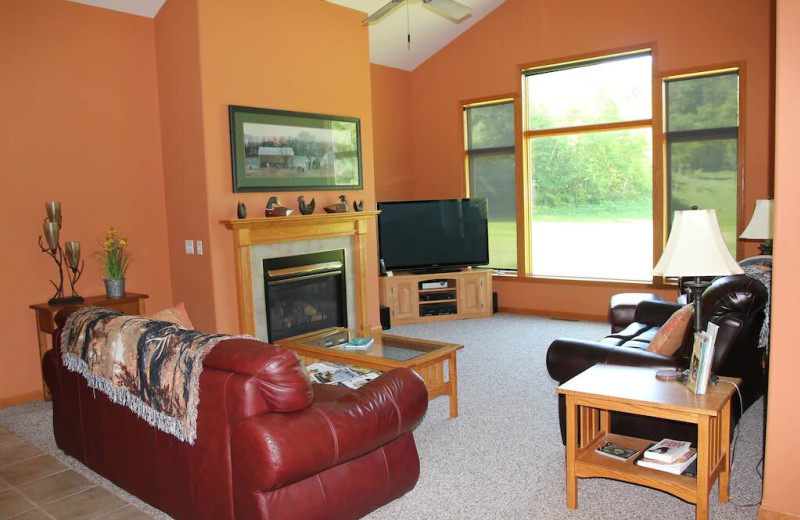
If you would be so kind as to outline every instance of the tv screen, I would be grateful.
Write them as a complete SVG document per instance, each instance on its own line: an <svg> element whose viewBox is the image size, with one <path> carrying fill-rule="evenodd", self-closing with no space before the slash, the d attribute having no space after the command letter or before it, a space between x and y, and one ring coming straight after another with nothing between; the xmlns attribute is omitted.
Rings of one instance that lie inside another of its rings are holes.
<svg viewBox="0 0 800 520"><path fill-rule="evenodd" d="M487 200L483 198L454 199L378 202L377 207L381 212L378 216L379 255L387 270L416 269L422 270L441 268L485 265L489 262L488 239Z"/></svg>

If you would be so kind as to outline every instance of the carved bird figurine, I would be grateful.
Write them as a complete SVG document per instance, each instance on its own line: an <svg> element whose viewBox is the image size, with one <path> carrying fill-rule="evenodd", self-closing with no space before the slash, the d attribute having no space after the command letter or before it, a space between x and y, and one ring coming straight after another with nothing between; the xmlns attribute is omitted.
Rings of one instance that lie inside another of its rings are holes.
<svg viewBox="0 0 800 520"><path fill-rule="evenodd" d="M277 197L273 196L268 201L265 212L265 216L269 217L280 216L286 216L290 215L293 211L292 209L282 206L279 202Z"/></svg>
<svg viewBox="0 0 800 520"><path fill-rule="evenodd" d="M341 202L334 204L329 205L324 207L324 210L328 213L343 213L349 211L348 203L347 199L345 195L340 195L339 198Z"/></svg>
<svg viewBox="0 0 800 520"><path fill-rule="evenodd" d="M304 215L308 215L313 213L315 209L315 201L314 197L308 205L305 201L304 196L298 196L298 206L300 213Z"/></svg>
<svg viewBox="0 0 800 520"><path fill-rule="evenodd" d="M353 201L353 208L355 212L361 212L363 211L364 203L363 199L359 202Z"/></svg>

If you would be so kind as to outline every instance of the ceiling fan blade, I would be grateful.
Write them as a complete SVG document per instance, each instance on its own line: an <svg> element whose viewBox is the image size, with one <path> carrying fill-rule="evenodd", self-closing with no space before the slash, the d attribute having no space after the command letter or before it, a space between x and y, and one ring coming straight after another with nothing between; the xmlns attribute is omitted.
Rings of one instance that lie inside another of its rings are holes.
<svg viewBox="0 0 800 520"><path fill-rule="evenodd" d="M471 14L471 8L454 0L423 0L423 3L427 4L432 10L446 17L453 19L458 23Z"/></svg>
<svg viewBox="0 0 800 520"><path fill-rule="evenodd" d="M368 24L377 21L387 14L398 5L405 0L392 0L386 4L374 13L362 21L362 24Z"/></svg>

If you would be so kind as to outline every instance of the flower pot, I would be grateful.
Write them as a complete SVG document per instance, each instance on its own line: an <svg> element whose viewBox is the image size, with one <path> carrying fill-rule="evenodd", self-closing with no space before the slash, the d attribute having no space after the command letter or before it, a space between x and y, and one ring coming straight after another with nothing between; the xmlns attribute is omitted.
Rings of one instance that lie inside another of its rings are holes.
<svg viewBox="0 0 800 520"><path fill-rule="evenodd" d="M106 289L106 293L107 297L111 299L120 298L124 297L125 293L125 281L124 277L119 279L104 279Z"/></svg>

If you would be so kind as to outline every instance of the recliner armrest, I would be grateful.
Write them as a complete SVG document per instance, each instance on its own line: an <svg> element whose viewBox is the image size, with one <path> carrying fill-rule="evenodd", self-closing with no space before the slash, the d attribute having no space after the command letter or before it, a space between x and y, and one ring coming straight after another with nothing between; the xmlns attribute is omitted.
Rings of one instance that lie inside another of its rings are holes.
<svg viewBox="0 0 800 520"><path fill-rule="evenodd" d="M231 452L235 485L246 485L249 489L262 492L283 487L370 452L413 430L423 418L428 404L427 388L421 378L411 370L402 368L388 372L356 391L343 391L339 397L330 401L316 402L304 410L290 413L266 413L246 418L234 426L231 437Z"/></svg>
<svg viewBox="0 0 800 520"><path fill-rule="evenodd" d="M637 305L634 318L634 322L645 323L651 325L661 326L677 311L684 306L678 303L661 301L642 301Z"/></svg>
<svg viewBox="0 0 800 520"><path fill-rule="evenodd" d="M553 341L549 347L546 356L546 364L550 377L561 384L598 363L605 363L614 346L597 342L572 339L560 338Z"/></svg>
<svg viewBox="0 0 800 520"><path fill-rule="evenodd" d="M557 339L550 344L546 358L548 372L551 378L562 384L594 365L599 363L631 366L685 368L685 360L681 358L674 358L652 353L642 349L608 345L603 343L571 339Z"/></svg>

